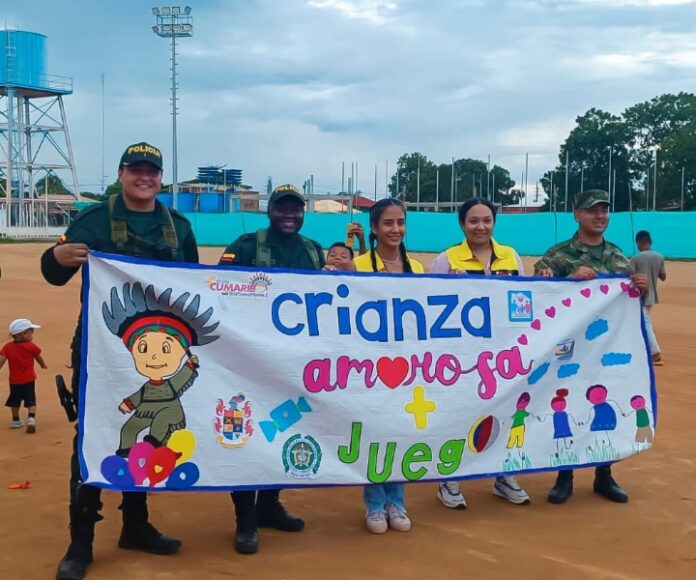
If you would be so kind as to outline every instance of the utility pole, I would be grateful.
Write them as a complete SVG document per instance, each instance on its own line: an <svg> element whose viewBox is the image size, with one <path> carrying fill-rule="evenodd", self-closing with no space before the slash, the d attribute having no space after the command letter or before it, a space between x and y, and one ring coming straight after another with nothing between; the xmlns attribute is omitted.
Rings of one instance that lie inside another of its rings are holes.
<svg viewBox="0 0 696 580"><path fill-rule="evenodd" d="M377 199L377 164L375 164L374 167L374 200L376 203Z"/></svg>
<svg viewBox="0 0 696 580"><path fill-rule="evenodd" d="M452 156L451 175L451 210L453 214L455 210L455 197L454 193L455 185L455 169L454 156Z"/></svg>
<svg viewBox="0 0 696 580"><path fill-rule="evenodd" d="M419 212L420 210L420 173L421 159L419 155L418 160L417 172L417 176L416 201L416 211Z"/></svg>
<svg viewBox="0 0 696 580"><path fill-rule="evenodd" d="M568 211L569 181L569 151L566 146L565 179L565 184L564 207L564 211L566 212Z"/></svg>

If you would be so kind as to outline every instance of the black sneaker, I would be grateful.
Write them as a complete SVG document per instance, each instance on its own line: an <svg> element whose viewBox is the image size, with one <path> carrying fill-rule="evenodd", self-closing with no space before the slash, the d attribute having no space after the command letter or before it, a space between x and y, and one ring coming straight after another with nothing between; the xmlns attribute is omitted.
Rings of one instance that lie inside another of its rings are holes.
<svg viewBox="0 0 696 580"><path fill-rule="evenodd" d="M599 494L613 502L622 503L628 502L629 497L625 490L613 479L610 472L607 473L598 471L596 474L593 487L595 493Z"/></svg>
<svg viewBox="0 0 696 580"><path fill-rule="evenodd" d="M303 519L297 516L290 514L279 501L266 506L261 506L257 505L256 511L258 524L259 527L265 527L277 529L282 531L293 532L301 531L304 527L305 523Z"/></svg>
<svg viewBox="0 0 696 580"><path fill-rule="evenodd" d="M573 493L573 471L559 471L557 477L555 484L548 494L548 502L555 504L564 504Z"/></svg>
<svg viewBox="0 0 696 580"><path fill-rule="evenodd" d="M255 554L258 550L258 545L259 541L258 536L258 531L255 529L238 529L235 532L235 550L241 554Z"/></svg>
<svg viewBox="0 0 696 580"><path fill-rule="evenodd" d="M92 561L92 551L91 546L77 544L71 543L66 553L59 563L56 575L56 580L82 580L85 576L88 568Z"/></svg>
<svg viewBox="0 0 696 580"><path fill-rule="evenodd" d="M148 523L143 526L129 528L123 527L118 543L118 546L123 549L134 550L142 550L149 553L160 555L171 555L177 552L182 545L181 541L175 538L167 536L161 533L152 525Z"/></svg>

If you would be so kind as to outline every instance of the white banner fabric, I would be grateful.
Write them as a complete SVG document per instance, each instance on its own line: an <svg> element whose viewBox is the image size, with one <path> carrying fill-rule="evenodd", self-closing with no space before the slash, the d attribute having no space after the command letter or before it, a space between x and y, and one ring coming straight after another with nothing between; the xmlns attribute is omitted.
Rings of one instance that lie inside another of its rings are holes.
<svg viewBox="0 0 696 580"><path fill-rule="evenodd" d="M84 294L79 455L86 483L119 490L223 490L457 479L595 465L624 459L650 447L654 438L656 395L638 293L623 277L607 277L588 282L534 278L301 272L145 262L129 258L92 253L88 262Z"/></svg>

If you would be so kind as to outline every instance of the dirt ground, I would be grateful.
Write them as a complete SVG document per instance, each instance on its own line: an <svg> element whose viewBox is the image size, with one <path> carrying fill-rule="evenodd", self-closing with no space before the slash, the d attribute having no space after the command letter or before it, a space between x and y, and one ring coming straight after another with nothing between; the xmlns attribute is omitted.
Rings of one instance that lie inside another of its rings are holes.
<svg viewBox="0 0 696 580"><path fill-rule="evenodd" d="M465 511L447 510L436 500L434 483L408 486L408 508L414 523L411 533L368 534L364 528L360 488L337 488L283 492L289 510L306 518L307 528L297 535L262 529L259 554L241 557L233 549L234 514L227 493L158 494L149 499L152 521L164 532L183 539L184 546L177 556L167 557L121 551L116 544L120 529L119 494L103 493L105 520L97 525L95 560L89 571L89 579L229 578L303 580L411 579L508 578L524 579L571 578L627 579L642 578L696 579L696 369L687 361L696 348L696 263L668 263L668 281L660 289L662 303L653 310L654 324L667 364L656 370L659 396L659 414L656 445L651 451L619 464L614 471L617 480L627 488L631 497L629 504L613 504L592 493L592 470L576 473L575 495L563 506L549 505L545 496L554 479L551 473L519 477L532 498L531 506L514 506L492 495L490 479L465 482L462 486L470 507ZM57 373L68 375L69 345L78 311L79 275L63 288L49 286L40 275L39 260L45 244L0 245L0 335L13 317L28 317L44 326L35 335L50 369L38 374L38 427L36 435L9 429L9 409L0 419L0 579L51 578L68 542L67 509L70 443L73 430L58 403L52 377ZM221 249L204 248L202 261L215 264ZM8 484L28 480L32 483L29 490L9 490ZM0 370L0 389L4 401L7 385L7 369Z"/></svg>

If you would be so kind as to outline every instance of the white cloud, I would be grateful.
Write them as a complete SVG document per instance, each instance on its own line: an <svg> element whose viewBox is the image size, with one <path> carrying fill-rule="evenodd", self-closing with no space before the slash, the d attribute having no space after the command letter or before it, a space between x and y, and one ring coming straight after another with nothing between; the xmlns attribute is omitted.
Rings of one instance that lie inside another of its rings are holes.
<svg viewBox="0 0 696 580"><path fill-rule="evenodd" d="M552 150L565 140L574 125L574 119L567 116L557 116L537 123L523 124L501 130L496 137L499 145L524 151L535 151Z"/></svg>
<svg viewBox="0 0 696 580"><path fill-rule="evenodd" d="M696 3L696 0L570 0L580 4L603 5L603 6L622 7L630 6L637 7L668 7L692 4Z"/></svg>
<svg viewBox="0 0 696 580"><path fill-rule="evenodd" d="M334 10L351 19L361 20L365 20L373 24L382 25L392 21L391 15L397 10L398 6L395 2L386 0L309 0L308 5L317 8Z"/></svg>

